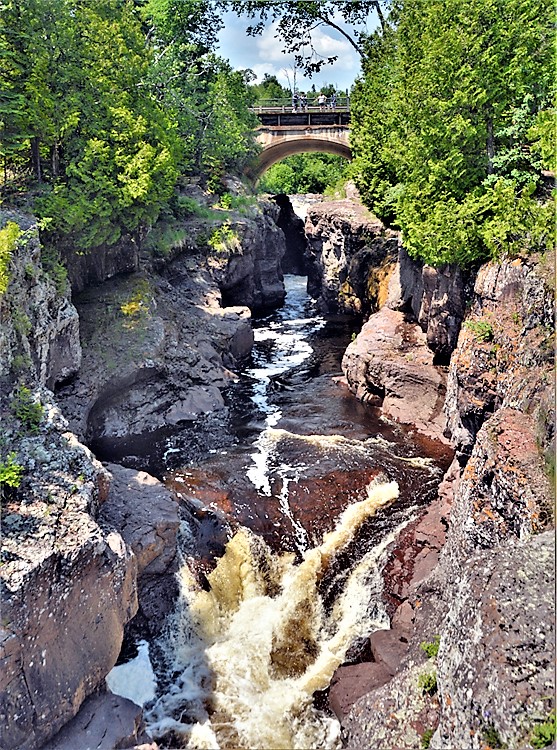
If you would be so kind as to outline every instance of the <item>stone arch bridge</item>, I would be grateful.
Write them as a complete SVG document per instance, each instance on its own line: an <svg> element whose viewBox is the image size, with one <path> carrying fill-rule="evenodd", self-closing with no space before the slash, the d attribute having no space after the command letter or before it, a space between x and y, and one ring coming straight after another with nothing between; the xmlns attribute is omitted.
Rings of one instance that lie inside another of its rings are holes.
<svg viewBox="0 0 557 750"><path fill-rule="evenodd" d="M333 110L314 110L299 112L289 112L284 108L275 110L259 108L254 109L261 123L257 130L257 140L263 147L258 157L246 172L247 176L256 182L266 170L275 163L291 155L304 152L323 152L339 155L349 160L352 156L349 141L350 110L346 107Z"/></svg>

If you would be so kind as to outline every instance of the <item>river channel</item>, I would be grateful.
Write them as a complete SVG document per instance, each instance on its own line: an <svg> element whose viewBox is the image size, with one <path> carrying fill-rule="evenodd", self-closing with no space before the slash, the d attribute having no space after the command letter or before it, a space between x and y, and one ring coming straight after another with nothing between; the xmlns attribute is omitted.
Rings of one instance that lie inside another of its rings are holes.
<svg viewBox="0 0 557 750"><path fill-rule="evenodd" d="M446 464L446 456L436 454L434 446L381 419L377 410L358 402L344 384L340 366L343 353L360 322L344 316L321 316L306 291L305 277L286 276L287 298L282 308L254 322L255 342L251 358L227 394L231 438L222 449L215 449L202 463L181 465L179 450L168 443L165 481L191 509L191 522L183 524L181 539L180 600L168 631L154 647L156 672L151 678L152 690L142 698L150 734L163 747L241 749L340 748L340 725L313 697L328 687L334 671L355 639L390 624L381 600L381 570L387 547L397 533L435 493Z"/></svg>

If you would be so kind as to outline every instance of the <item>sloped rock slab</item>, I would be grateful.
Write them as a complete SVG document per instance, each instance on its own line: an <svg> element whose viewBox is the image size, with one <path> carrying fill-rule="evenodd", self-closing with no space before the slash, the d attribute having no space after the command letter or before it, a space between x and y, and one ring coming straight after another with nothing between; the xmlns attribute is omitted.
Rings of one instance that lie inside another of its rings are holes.
<svg viewBox="0 0 557 750"><path fill-rule="evenodd" d="M350 387L360 400L380 403L383 415L400 423L414 426L420 433L442 442L447 442L443 435L444 425L443 405L445 397L446 374L443 368L433 365L433 352L428 348L426 336L418 325L407 321L402 313L384 307L370 318L354 341L349 345L343 358L342 367Z"/></svg>
<svg viewBox="0 0 557 750"><path fill-rule="evenodd" d="M77 715L49 742L40 750L115 750L119 748L128 748L147 738L143 730L142 708L129 700L110 692L91 696L85 701Z"/></svg>

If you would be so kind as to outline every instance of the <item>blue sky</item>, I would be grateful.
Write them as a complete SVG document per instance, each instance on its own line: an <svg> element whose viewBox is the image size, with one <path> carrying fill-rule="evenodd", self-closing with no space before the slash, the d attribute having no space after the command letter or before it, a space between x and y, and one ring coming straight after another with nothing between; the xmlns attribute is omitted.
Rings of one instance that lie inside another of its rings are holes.
<svg viewBox="0 0 557 750"><path fill-rule="evenodd" d="M274 29L269 24L261 36L250 37L244 32L249 23L247 18L239 18L230 12L224 16L225 26L219 36L220 45L219 53L230 61L235 69L251 68L256 74L259 82L265 73L276 76L280 83L288 87L287 70L291 81L293 77L294 56L286 56L281 52L282 44L274 36ZM338 55L338 60L334 65L325 67L310 79L302 77L299 70L295 75L298 90L308 90L314 82L318 90L323 83L333 83L340 92L350 88L361 69L359 56L346 39L335 30L328 27L321 27L314 32L313 44L319 53L327 56ZM376 25L375 15L371 12L366 29L369 33ZM334 20L345 27L343 20L339 17Z"/></svg>

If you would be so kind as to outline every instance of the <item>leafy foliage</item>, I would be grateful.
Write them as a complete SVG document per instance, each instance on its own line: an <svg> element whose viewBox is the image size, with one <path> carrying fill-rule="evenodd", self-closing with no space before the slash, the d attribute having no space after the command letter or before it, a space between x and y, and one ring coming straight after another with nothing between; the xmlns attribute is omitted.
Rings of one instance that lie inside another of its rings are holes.
<svg viewBox="0 0 557 750"><path fill-rule="evenodd" d="M20 420L24 427L32 433L37 433L43 417L44 409L41 403L35 399L30 389L21 384L17 389L12 400L11 407L16 418Z"/></svg>
<svg viewBox="0 0 557 750"><path fill-rule="evenodd" d="M9 283L9 265L11 256L21 232L20 228L16 222L7 222L6 226L0 229L0 296L5 293Z"/></svg>
<svg viewBox="0 0 557 750"><path fill-rule="evenodd" d="M302 193L324 193L328 187L335 185L347 175L347 161L341 157L327 154L305 153L288 157L282 161L270 167L259 182L259 189L264 192L293 194Z"/></svg>
<svg viewBox="0 0 557 750"><path fill-rule="evenodd" d="M556 715L554 709L549 715L546 721L536 726L531 734L530 745L535 748L542 748L550 746L554 743L556 736Z"/></svg>
<svg viewBox="0 0 557 750"><path fill-rule="evenodd" d="M435 672L424 672L419 675L418 680L418 686L422 691L424 693L431 695L435 694L437 691L437 676Z"/></svg>
<svg viewBox="0 0 557 750"><path fill-rule="evenodd" d="M480 320L467 320L464 326L469 329L473 334L476 340L480 342L485 342L490 341L493 337L493 327L488 321Z"/></svg>
<svg viewBox="0 0 557 750"><path fill-rule="evenodd" d="M218 0L217 4L226 9L231 8L240 15L245 15L255 22L248 28L248 34L254 35L261 34L267 22L275 21L276 37L283 42L283 51L294 54L297 67L301 69L308 75L318 71L325 65L335 62L339 56L333 55L325 57L319 56L313 45L312 34L319 26L329 26L340 32L358 53L362 54L362 34L353 30L351 25L365 23L373 9L378 14L380 21L384 26L383 14L378 0L352 0L340 3L336 0Z"/></svg>
<svg viewBox="0 0 557 750"><path fill-rule="evenodd" d="M41 221L43 240L55 244L60 237L70 238L73 245L82 250L115 243L123 233L141 236L169 206L179 173L202 172L213 190L220 191L220 178L226 170L239 170L256 151L253 130L256 121L247 106L254 101L245 76L212 53L222 22L214 0L101 0L27 0L4 0L0 22L0 52L7 63L0 68L0 161L4 166L3 192L8 190L18 176L28 177L29 164L38 194L35 209Z"/></svg>
<svg viewBox="0 0 557 750"><path fill-rule="evenodd" d="M0 460L0 487L5 486L13 488L16 488L20 486L24 471L24 467L16 462L16 452L10 452L7 456L5 461Z"/></svg>
<svg viewBox="0 0 557 750"><path fill-rule="evenodd" d="M486 742L488 746L494 750L501 749L505 747L504 743L502 741L498 731L492 723L484 725L481 731L482 739Z"/></svg>
<svg viewBox="0 0 557 750"><path fill-rule="evenodd" d="M431 642L424 641L420 643L420 647L426 654L429 658L433 658L437 656L439 650L440 640L440 636L436 635Z"/></svg>
<svg viewBox="0 0 557 750"><path fill-rule="evenodd" d="M363 64L364 76L353 93L351 142L354 154L355 180L367 205L387 223L400 227L409 253L437 266L451 261L465 266L487 258L551 246L554 209L541 201L542 169L552 169L550 125L555 85L552 74L552 14L550 1L518 0L432 0L401 0L390 13L391 27L367 39Z"/></svg>

